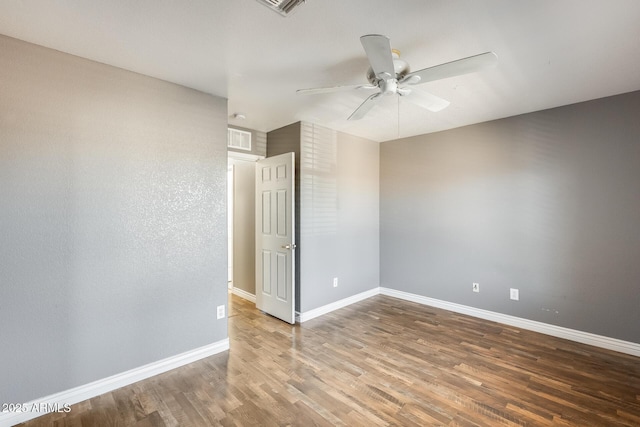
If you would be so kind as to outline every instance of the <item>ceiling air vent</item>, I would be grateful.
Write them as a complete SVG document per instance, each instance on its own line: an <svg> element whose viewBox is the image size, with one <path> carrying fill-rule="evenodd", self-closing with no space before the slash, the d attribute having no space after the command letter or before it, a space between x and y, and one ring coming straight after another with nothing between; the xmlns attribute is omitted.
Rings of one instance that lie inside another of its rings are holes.
<svg viewBox="0 0 640 427"><path fill-rule="evenodd" d="M260 3L266 6L275 11L281 15L286 17L288 15L298 6L304 3L307 0L256 0Z"/></svg>

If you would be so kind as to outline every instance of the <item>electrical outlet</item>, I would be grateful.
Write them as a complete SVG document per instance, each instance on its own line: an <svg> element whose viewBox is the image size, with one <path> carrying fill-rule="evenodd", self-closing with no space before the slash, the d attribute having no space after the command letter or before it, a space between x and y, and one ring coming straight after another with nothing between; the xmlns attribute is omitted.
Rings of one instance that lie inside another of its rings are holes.
<svg viewBox="0 0 640 427"><path fill-rule="evenodd" d="M519 290L514 288L510 288L510 299L513 300L519 300Z"/></svg>
<svg viewBox="0 0 640 427"><path fill-rule="evenodd" d="M476 293L480 292L479 287L479 283L474 283L473 282L472 287L473 292L477 292Z"/></svg>
<svg viewBox="0 0 640 427"><path fill-rule="evenodd" d="M336 277L334 278L333 279L333 285L334 289L336 287L338 287L338 278Z"/></svg>
<svg viewBox="0 0 640 427"><path fill-rule="evenodd" d="M219 305L221 306L217 306L217 319L221 319L225 317L225 306L223 305Z"/></svg>

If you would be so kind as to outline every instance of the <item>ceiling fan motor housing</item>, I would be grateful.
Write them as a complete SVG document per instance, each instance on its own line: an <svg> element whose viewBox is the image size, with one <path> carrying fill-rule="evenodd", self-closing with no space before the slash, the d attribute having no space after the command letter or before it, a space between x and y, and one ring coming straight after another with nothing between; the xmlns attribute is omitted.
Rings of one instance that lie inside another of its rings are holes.
<svg viewBox="0 0 640 427"><path fill-rule="evenodd" d="M396 94L398 90L398 80L394 78L390 78L386 79L380 79L378 85L381 91L381 94L387 96Z"/></svg>
<svg viewBox="0 0 640 427"><path fill-rule="evenodd" d="M400 58L400 53L397 49L392 49L393 63L396 76L391 78L395 78L396 82L400 80L410 72L410 68L408 63ZM367 79L371 84L375 85L379 85L377 81L384 80L375 75L371 67L369 67L366 75Z"/></svg>

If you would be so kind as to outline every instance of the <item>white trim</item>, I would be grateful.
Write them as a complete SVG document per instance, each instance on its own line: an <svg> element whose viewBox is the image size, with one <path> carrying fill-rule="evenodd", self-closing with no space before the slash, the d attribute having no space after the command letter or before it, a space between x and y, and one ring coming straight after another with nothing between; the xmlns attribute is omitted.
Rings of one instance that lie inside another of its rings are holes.
<svg viewBox="0 0 640 427"><path fill-rule="evenodd" d="M244 153L235 151L227 150L228 158L229 159L242 161L255 162L258 160L264 159L265 157L264 155L260 155L249 153Z"/></svg>
<svg viewBox="0 0 640 427"><path fill-rule="evenodd" d="M255 295L234 286L231 290L232 293L237 296L254 303L256 302L256 298Z"/></svg>
<svg viewBox="0 0 640 427"><path fill-rule="evenodd" d="M640 344L585 332L504 314L489 311L418 295L381 287L380 294L442 309L504 324L577 342L640 357Z"/></svg>
<svg viewBox="0 0 640 427"><path fill-rule="evenodd" d="M234 216L235 194L235 165L232 160L228 159L227 164L227 235L228 249L227 247L228 288L233 288L234 268L234 259L233 255L234 251L233 249L234 245Z"/></svg>
<svg viewBox="0 0 640 427"><path fill-rule="evenodd" d="M72 405L97 396L185 365L229 349L229 338L158 361L121 373L74 388L28 402L22 406L28 408L35 407L54 407L62 408L66 405ZM43 415L48 412L0 412L0 427L9 427Z"/></svg>
<svg viewBox="0 0 640 427"><path fill-rule="evenodd" d="M375 288L370 290L351 296L315 309L307 311L303 313L296 312L296 322L302 323L333 311L347 306L363 300L380 294L380 288Z"/></svg>

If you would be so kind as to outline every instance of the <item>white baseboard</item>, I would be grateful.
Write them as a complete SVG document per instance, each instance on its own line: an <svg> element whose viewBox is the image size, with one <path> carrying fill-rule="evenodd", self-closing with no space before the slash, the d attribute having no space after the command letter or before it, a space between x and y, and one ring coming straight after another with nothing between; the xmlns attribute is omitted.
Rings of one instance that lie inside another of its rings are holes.
<svg viewBox="0 0 640 427"><path fill-rule="evenodd" d="M254 303L256 302L256 297L255 295L236 287L233 287L231 291L233 294L244 299Z"/></svg>
<svg viewBox="0 0 640 427"><path fill-rule="evenodd" d="M640 357L640 344L594 334L531 320L475 308L409 293L381 287L380 294L442 309L504 324L577 342Z"/></svg>
<svg viewBox="0 0 640 427"><path fill-rule="evenodd" d="M118 374L61 392L28 402L21 406L27 412L0 412L0 427L10 427L15 425L43 415L57 409L61 410L66 407L142 380L157 375L229 349L229 338L155 362Z"/></svg>
<svg viewBox="0 0 640 427"><path fill-rule="evenodd" d="M333 311L347 306L379 294L380 292L380 288L375 288L370 290L354 295L312 310L307 311L303 313L296 312L296 321L302 323Z"/></svg>

